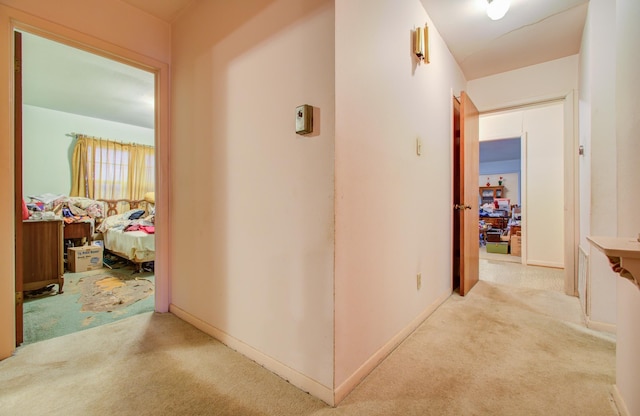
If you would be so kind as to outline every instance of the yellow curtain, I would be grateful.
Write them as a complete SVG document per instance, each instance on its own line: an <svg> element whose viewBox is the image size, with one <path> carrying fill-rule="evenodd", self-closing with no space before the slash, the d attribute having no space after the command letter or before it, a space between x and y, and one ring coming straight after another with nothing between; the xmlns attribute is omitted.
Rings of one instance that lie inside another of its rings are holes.
<svg viewBox="0 0 640 416"><path fill-rule="evenodd" d="M73 152L72 163L72 185L70 196L79 196L94 199L127 199L136 200L143 199L145 193L154 191L155 156L153 147L139 144L127 144L105 139L79 135Z"/></svg>

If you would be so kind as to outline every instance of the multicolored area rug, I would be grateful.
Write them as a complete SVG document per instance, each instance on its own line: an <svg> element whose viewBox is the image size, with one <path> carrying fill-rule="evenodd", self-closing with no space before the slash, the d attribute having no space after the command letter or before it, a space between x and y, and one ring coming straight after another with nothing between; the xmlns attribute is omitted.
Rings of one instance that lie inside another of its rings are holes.
<svg viewBox="0 0 640 416"><path fill-rule="evenodd" d="M79 273L65 273L64 293L58 294L56 284L38 291L26 293L24 307L24 343L28 344L109 323L141 313L153 311L155 302L154 295L155 276L152 272L136 272L133 267L126 266L117 270L103 269Z"/></svg>
<svg viewBox="0 0 640 416"><path fill-rule="evenodd" d="M110 271L104 274L95 275L84 277L78 281L78 286L80 287L81 295L78 301L82 306L81 311L110 312L123 308L148 297L154 293L154 285L151 281L144 278L134 277L131 275L119 273L115 271Z"/></svg>

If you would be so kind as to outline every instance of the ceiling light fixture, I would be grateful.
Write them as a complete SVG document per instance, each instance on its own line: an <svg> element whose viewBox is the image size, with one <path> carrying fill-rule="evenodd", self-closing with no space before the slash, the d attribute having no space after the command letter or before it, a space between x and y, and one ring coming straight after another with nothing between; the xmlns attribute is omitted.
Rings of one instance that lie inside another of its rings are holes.
<svg viewBox="0 0 640 416"><path fill-rule="evenodd" d="M498 20L504 17L508 10L510 6L510 0L487 0L488 3L486 11L489 18L493 20Z"/></svg>

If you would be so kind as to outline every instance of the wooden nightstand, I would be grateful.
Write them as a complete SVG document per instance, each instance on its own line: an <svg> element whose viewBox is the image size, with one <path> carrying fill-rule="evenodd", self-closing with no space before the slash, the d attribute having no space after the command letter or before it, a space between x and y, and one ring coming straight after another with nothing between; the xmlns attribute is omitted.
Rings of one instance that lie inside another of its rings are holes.
<svg viewBox="0 0 640 416"><path fill-rule="evenodd" d="M91 222L76 222L72 223L64 223L64 239L82 240L80 244L90 243L92 239L92 226Z"/></svg>
<svg viewBox="0 0 640 416"><path fill-rule="evenodd" d="M27 291L39 289L52 284L58 284L58 293L63 293L64 276L63 243L63 222L60 218L53 220L23 220L23 290Z"/></svg>

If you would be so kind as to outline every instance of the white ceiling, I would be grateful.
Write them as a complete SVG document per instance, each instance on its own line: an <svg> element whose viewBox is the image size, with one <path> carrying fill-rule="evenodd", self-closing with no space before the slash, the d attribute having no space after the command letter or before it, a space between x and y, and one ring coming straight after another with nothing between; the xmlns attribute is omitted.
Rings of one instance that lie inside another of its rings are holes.
<svg viewBox="0 0 640 416"><path fill-rule="evenodd" d="M485 14L485 0L420 0L466 76L470 80L544 62L578 53L589 0L511 0L511 8L502 20L492 21ZM28 34L24 34L23 49L23 73L24 103L42 107L151 128L154 124L153 100L154 94L154 79L153 74L95 55ZM197 0L121 0L169 23L176 19L180 12Z"/></svg>
<svg viewBox="0 0 640 416"><path fill-rule="evenodd" d="M23 32L23 62L22 66L23 78L23 103L49 109L149 128L154 128L154 74L93 54L37 36Z"/></svg>
<svg viewBox="0 0 640 416"><path fill-rule="evenodd" d="M485 13L487 0L420 0L468 80L479 78L572 55L579 53L583 29L589 0L511 0L511 7L503 19L496 21L489 19Z"/></svg>

